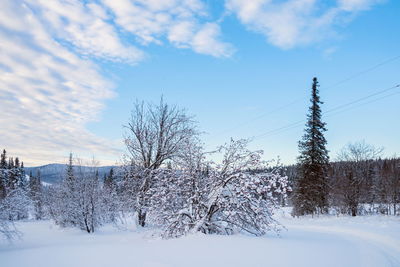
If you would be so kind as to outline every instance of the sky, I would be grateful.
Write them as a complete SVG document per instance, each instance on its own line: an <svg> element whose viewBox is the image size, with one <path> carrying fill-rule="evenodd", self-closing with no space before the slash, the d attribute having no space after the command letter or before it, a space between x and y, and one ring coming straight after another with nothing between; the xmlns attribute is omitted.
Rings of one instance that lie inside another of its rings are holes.
<svg viewBox="0 0 400 267"><path fill-rule="evenodd" d="M266 159L280 158L285 165L295 163L298 152L297 144L302 135L309 102L312 77L318 77L322 102L323 119L327 124L326 136L331 159L335 159L337 152L348 143L361 141L385 148L385 156L390 157L400 153L400 88L395 86L400 84L400 2L395 0L161 0L1 0L0 8L0 148L5 148L10 156L19 156L28 167L51 163L65 163L70 153L82 158L94 158L104 165L117 164L124 152L123 137L133 104L137 100L157 103L162 95L168 103L179 106L195 117L201 131L205 149L210 150L232 139L252 138L251 149L264 149Z"/></svg>

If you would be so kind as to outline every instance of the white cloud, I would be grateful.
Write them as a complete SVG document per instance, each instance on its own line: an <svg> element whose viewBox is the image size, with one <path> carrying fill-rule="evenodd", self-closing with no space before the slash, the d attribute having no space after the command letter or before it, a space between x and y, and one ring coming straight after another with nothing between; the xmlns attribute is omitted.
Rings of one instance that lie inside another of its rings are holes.
<svg viewBox="0 0 400 267"><path fill-rule="evenodd" d="M127 32L134 35L139 42L144 45L151 43L162 44L166 40L170 42L177 48L189 48L200 54L210 55L216 57L227 57L231 55L233 51L232 46L225 42L221 41L219 24L211 22L201 22L206 18L208 13L205 6L202 1L198 0L121 0L117 1L111 0L102 0L105 6L109 8L115 17L115 22Z"/></svg>
<svg viewBox="0 0 400 267"><path fill-rule="evenodd" d="M37 14L35 14L46 26L54 36L67 42L79 50L80 53L123 62L135 63L143 59L143 52L131 45L123 44L120 39L115 28L106 20L110 19L103 7L95 3L89 3L85 5L83 1L33 0L27 0L28 6Z"/></svg>
<svg viewBox="0 0 400 267"><path fill-rule="evenodd" d="M236 15L240 21L250 29L266 36L268 42L283 49L291 48L300 45L307 44L321 40L335 33L334 28L337 22L342 21L344 17L351 16L355 12L368 9L373 5L381 1L379 0L337 0L336 4L332 6L327 6L322 1L312 0L287 0L283 1L271 0L256 0L252 1L244 0L226 0L226 9Z"/></svg>
<svg viewBox="0 0 400 267"><path fill-rule="evenodd" d="M204 25L194 34L192 39L189 43L194 51L204 54L208 54L217 57L223 56L228 58L233 52L233 48L228 44L217 41L217 38L220 34L220 28L218 24L214 23L209 23Z"/></svg>

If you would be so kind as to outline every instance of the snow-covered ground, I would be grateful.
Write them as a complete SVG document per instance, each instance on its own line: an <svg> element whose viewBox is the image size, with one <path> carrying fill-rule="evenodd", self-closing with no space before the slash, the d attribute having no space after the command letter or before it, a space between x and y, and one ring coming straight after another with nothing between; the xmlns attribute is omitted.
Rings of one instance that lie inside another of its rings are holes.
<svg viewBox="0 0 400 267"><path fill-rule="evenodd" d="M60 267L67 266L71 267L110 266L122 267L149 266L269 266L273 267L284 266L328 267L333 266L341 267L400 266L400 218L383 216L346 217L292 218L288 215L280 214L279 219L288 229L282 232L280 237L273 234L263 237L254 237L242 235L228 236L206 236L199 234L171 240L162 240L151 236L151 231L123 230L106 226L92 235L73 229L61 229L48 221L18 223L18 227L23 233L23 238L11 244L1 241L0 246L0 267Z"/></svg>

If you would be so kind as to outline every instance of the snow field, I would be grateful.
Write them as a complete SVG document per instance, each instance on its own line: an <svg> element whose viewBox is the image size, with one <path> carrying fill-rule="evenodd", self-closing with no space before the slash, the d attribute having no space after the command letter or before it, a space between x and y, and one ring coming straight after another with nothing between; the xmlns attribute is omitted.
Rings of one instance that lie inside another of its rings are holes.
<svg viewBox="0 0 400 267"><path fill-rule="evenodd" d="M281 213L278 218L287 229L278 236L272 233L263 237L256 237L243 235L225 236L195 234L177 239L163 240L154 236L152 230L141 231L130 225L131 230L121 230L108 225L91 235L75 229L61 229L49 221L30 221L16 223L23 234L22 239L9 244L3 240L0 244L0 262L2 267L28 266L33 267L66 267L115 266L124 267L141 266L145 267L154 266L268 266L276 267L283 266L298 266L311 267L315 266L334 267L370 267L400 266L400 218L383 216L343 217L327 216L316 218L294 218Z"/></svg>

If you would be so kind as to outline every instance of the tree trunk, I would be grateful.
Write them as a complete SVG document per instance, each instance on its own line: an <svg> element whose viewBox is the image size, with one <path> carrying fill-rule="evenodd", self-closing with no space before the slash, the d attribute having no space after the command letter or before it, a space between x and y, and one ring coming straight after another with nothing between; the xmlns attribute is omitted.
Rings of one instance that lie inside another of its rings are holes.
<svg viewBox="0 0 400 267"><path fill-rule="evenodd" d="M146 216L147 214L145 210L144 212L141 208L138 213L138 222L140 226L144 227L145 225Z"/></svg>
<svg viewBox="0 0 400 267"><path fill-rule="evenodd" d="M356 216L357 212L357 208L356 207L352 207L351 210L351 214L353 217Z"/></svg>

